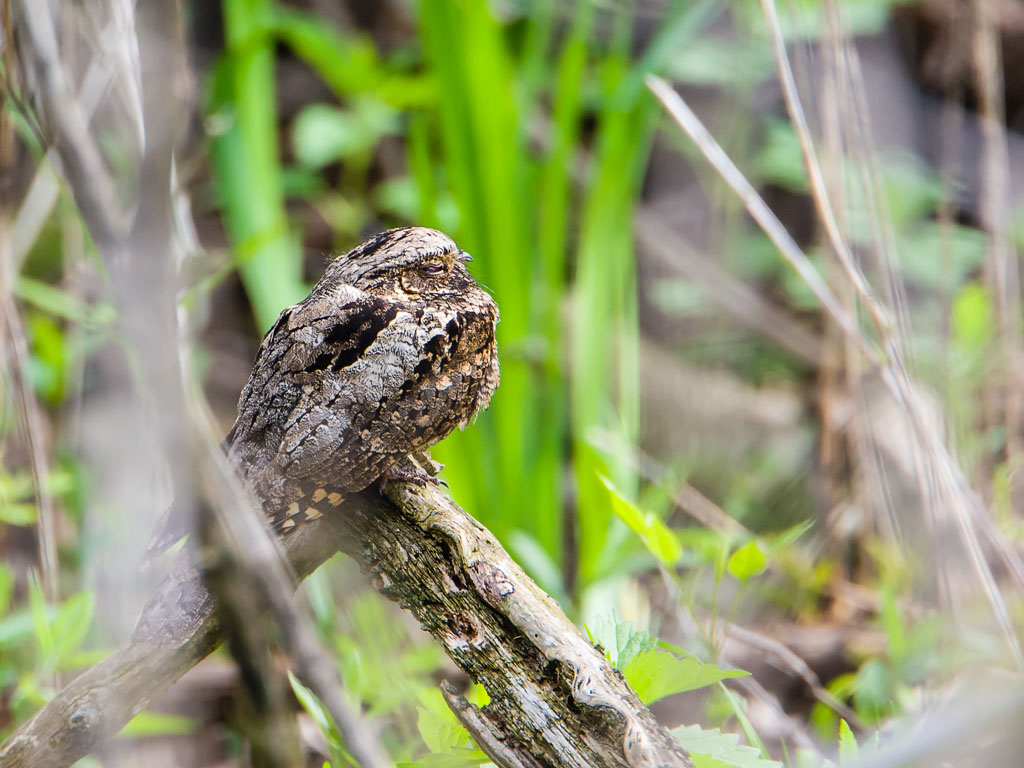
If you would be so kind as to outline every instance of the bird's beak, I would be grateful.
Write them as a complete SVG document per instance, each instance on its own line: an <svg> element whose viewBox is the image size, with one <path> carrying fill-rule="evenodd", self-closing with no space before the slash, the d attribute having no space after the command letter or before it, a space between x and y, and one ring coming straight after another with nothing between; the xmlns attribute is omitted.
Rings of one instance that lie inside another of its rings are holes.
<svg viewBox="0 0 1024 768"><path fill-rule="evenodd" d="M464 251L460 251L458 256L456 257L458 261L463 263L472 262L473 260L472 256L468 253Z"/></svg>

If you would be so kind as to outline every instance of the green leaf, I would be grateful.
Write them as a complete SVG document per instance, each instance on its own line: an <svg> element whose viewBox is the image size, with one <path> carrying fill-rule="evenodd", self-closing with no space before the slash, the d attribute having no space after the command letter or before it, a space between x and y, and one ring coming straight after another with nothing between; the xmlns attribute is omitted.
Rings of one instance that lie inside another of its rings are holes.
<svg viewBox="0 0 1024 768"><path fill-rule="evenodd" d="M14 503L9 502L4 504L0 505L0 523L17 526L25 527L33 525L36 523L38 515L37 509L35 505L27 503L14 502Z"/></svg>
<svg viewBox="0 0 1024 768"><path fill-rule="evenodd" d="M29 604L33 622L33 626L37 645L44 659L50 659L53 653L54 641L51 625L51 613L47 605L38 576L35 572L31 572L29 579Z"/></svg>
<svg viewBox="0 0 1024 768"><path fill-rule="evenodd" d="M130 720L118 734L118 738L139 738L170 735L188 735L195 732L196 721L189 717L159 712L143 711Z"/></svg>
<svg viewBox="0 0 1024 768"><path fill-rule="evenodd" d="M24 610L19 610L4 618L0 623L0 650L5 650L19 645L33 636L35 626L32 612Z"/></svg>
<svg viewBox="0 0 1024 768"><path fill-rule="evenodd" d="M448 718L424 707L418 707L417 728L423 741L432 752L438 754L447 754L457 747L464 747L471 743L468 734L453 716Z"/></svg>
<svg viewBox="0 0 1024 768"><path fill-rule="evenodd" d="M354 109L342 109L324 104L313 104L302 110L296 118L293 129L293 142L297 158L304 164L317 167L342 159L371 152L384 136L394 134L398 129L397 116L394 110L381 102L368 99L356 100Z"/></svg>
<svg viewBox="0 0 1024 768"><path fill-rule="evenodd" d="M681 543L674 533L658 518L651 512L642 510L622 496L607 477L598 475L609 494L613 511L623 522L639 536L644 545L655 558L664 565L670 567L678 562L683 552Z"/></svg>
<svg viewBox="0 0 1024 768"><path fill-rule="evenodd" d="M993 337L992 303L987 289L980 284L972 283L963 287L955 298L952 307L952 327L955 344L964 349L985 347Z"/></svg>
<svg viewBox="0 0 1024 768"><path fill-rule="evenodd" d="M46 283L24 275L19 275L14 286L14 294L20 299L49 314L83 325L102 326L111 324L116 317L116 310L112 304L106 303L95 306L90 305L74 295Z"/></svg>
<svg viewBox="0 0 1024 768"><path fill-rule="evenodd" d="M601 645L607 658L621 672L637 654L655 649L657 642L647 631L635 628L631 622L623 621L614 615L600 617L593 625L586 628L591 641Z"/></svg>
<svg viewBox="0 0 1024 768"><path fill-rule="evenodd" d="M15 578L13 569L4 563L0 563L0 617L6 616L15 585Z"/></svg>
<svg viewBox="0 0 1024 768"><path fill-rule="evenodd" d="M859 747L855 736L845 719L840 719L839 726L839 757L841 763L847 763L856 760L859 754Z"/></svg>
<svg viewBox="0 0 1024 768"><path fill-rule="evenodd" d="M53 659L56 666L63 667L84 639L92 620L95 601L92 591L84 591L71 596L60 606L52 623L53 649Z"/></svg>
<svg viewBox="0 0 1024 768"><path fill-rule="evenodd" d="M672 654L658 650L646 650L636 655L621 670L628 684L634 689L646 706L666 696L701 688L728 678L745 676L750 673L738 670L724 670L713 664L701 662L690 654L680 659Z"/></svg>
<svg viewBox="0 0 1024 768"><path fill-rule="evenodd" d="M697 768L781 768L782 763L764 759L758 749L740 744L738 735L730 733L722 733L720 729L704 730L698 725L675 727L671 732L690 754Z"/></svg>
<svg viewBox="0 0 1024 768"><path fill-rule="evenodd" d="M303 685L292 673L288 671L288 677L293 691L299 703L320 729L327 743L332 763L336 766L344 766L353 764L351 757L345 748L339 732L326 708L312 690Z"/></svg>
<svg viewBox="0 0 1024 768"><path fill-rule="evenodd" d="M749 578L762 572L766 566L766 558L765 554L756 540L752 539L738 549L728 558L727 569L736 579L745 583Z"/></svg>
<svg viewBox="0 0 1024 768"><path fill-rule="evenodd" d="M418 708L417 727L421 737L431 752L413 763L403 764L420 768L460 768L480 765L489 759L476 745L450 709L438 689L431 688L419 691L420 706Z"/></svg>

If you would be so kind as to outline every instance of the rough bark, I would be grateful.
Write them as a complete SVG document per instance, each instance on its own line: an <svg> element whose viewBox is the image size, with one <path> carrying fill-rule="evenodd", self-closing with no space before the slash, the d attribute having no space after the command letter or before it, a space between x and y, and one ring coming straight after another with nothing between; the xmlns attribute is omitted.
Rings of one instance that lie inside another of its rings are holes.
<svg viewBox="0 0 1024 768"><path fill-rule="evenodd" d="M446 687L444 696L483 750L500 766L693 766L685 752L654 718L599 650L593 647L557 606L513 561L487 530L435 488L395 483L390 488L391 504L374 491L357 496L283 541L295 573L302 579L339 549L356 559L379 591L411 612L462 669L486 688L492 702L479 710ZM6 768L70 765L118 731L136 713L216 647L222 638L212 600L202 586L197 570L182 560L145 608L132 642L76 678L0 748L0 763Z"/></svg>

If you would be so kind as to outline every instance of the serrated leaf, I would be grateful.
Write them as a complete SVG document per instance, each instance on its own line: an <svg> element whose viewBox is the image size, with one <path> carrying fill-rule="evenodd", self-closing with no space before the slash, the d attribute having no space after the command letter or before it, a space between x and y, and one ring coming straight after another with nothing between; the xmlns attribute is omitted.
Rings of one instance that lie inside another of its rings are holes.
<svg viewBox="0 0 1024 768"><path fill-rule="evenodd" d="M657 517L651 512L642 510L621 495L610 479L602 475L597 475L609 493L613 511L623 522L639 536L644 545L652 555L664 565L670 567L676 564L682 556L682 546L676 535Z"/></svg>
<svg viewBox="0 0 1024 768"><path fill-rule="evenodd" d="M704 664L691 655L679 658L672 654L655 649L643 651L632 658L621 670L628 684L634 689L646 706L666 696L701 688L728 678L744 676L749 673L739 670L724 670L711 663Z"/></svg>
<svg viewBox="0 0 1024 768"><path fill-rule="evenodd" d="M730 733L722 733L720 729L704 730L697 725L676 727L671 732L691 755L696 768L782 768L782 763L764 759L759 750L749 746L740 744L738 735Z"/></svg>
<svg viewBox="0 0 1024 768"><path fill-rule="evenodd" d="M637 654L654 649L658 643L648 632L637 628L631 622L620 620L617 615L601 616L592 627L586 626L591 641L601 645L610 663L621 671Z"/></svg>
<svg viewBox="0 0 1024 768"><path fill-rule="evenodd" d="M452 715L450 719L424 707L418 708L417 727L421 737L433 754L447 754L457 747L466 747L471 742L467 732Z"/></svg>
<svg viewBox="0 0 1024 768"><path fill-rule="evenodd" d="M732 576L743 583L753 576L762 572L766 566L766 558L765 554L756 540L751 539L735 551L728 559L727 568Z"/></svg>

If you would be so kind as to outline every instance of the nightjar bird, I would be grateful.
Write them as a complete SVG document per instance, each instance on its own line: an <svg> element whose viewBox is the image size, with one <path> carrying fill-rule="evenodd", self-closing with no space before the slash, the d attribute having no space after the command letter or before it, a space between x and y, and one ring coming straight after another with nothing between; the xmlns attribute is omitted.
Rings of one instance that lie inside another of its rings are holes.
<svg viewBox="0 0 1024 768"><path fill-rule="evenodd" d="M305 301L284 309L263 340L250 377L240 396L237 419L224 442L230 458L252 491L262 502L276 531L287 532L382 478L403 477L396 465L409 455L419 455L457 428L464 428L489 402L500 378L494 330L500 314L491 296L479 287L464 265L472 259L444 233L418 226L385 231L333 261Z"/></svg>

